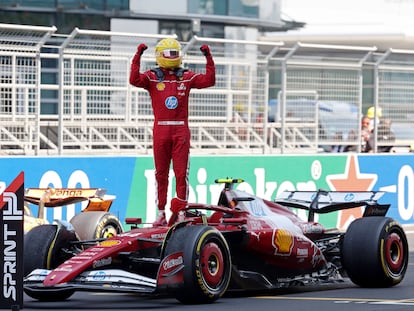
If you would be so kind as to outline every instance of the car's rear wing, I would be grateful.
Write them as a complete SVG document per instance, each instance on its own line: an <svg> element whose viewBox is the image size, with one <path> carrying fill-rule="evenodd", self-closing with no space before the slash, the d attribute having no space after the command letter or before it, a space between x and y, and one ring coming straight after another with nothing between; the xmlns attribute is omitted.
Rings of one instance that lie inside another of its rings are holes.
<svg viewBox="0 0 414 311"><path fill-rule="evenodd" d="M53 207L64 206L84 201L88 201L88 206L82 211L108 211L113 201L116 197L113 195L106 195L106 189L98 188L26 188L25 193L24 200L32 204L39 205L39 214L43 214L43 207Z"/></svg>
<svg viewBox="0 0 414 311"><path fill-rule="evenodd" d="M318 190L316 191L286 191L280 194L275 200L276 203L289 207L309 210L309 219L313 220L314 213L327 213L340 210L358 207L365 207L364 216L385 216L391 204L379 204L377 201L383 196L384 192L380 191L334 191Z"/></svg>

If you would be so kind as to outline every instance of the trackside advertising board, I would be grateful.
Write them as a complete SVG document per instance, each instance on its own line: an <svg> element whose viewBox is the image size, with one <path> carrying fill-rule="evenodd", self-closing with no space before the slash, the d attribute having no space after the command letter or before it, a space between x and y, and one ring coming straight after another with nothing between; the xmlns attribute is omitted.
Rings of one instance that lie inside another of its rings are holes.
<svg viewBox="0 0 414 311"><path fill-rule="evenodd" d="M402 224L414 224L414 154L359 155L353 154L317 155L268 155L246 156L192 156L190 160L190 186L189 201L196 203L209 203L216 204L223 185L213 183L215 179L224 177L241 178L246 181L236 187L267 199L274 200L283 190L315 190L319 189L345 191L381 190L385 192L379 203L390 203L391 207L387 215L393 218ZM156 218L154 168L152 155L131 157L7 157L0 158L0 183L8 184L23 170L25 174L25 187L96 187L108 189L106 193L117 196L110 211L119 217L122 222L127 217L141 217L144 222L151 222ZM316 216L316 220L328 227L346 228L352 220L361 216L363 211L358 208ZM46 216L49 221L56 219L70 220L73 215L81 211L84 206L79 203L61 208L47 209ZM174 196L174 177L171 169L170 177L169 198ZM305 211L296 211L301 217L306 217ZM169 209L167 205L167 217Z"/></svg>
<svg viewBox="0 0 414 311"><path fill-rule="evenodd" d="M24 173L20 172L7 188L2 187L0 190L0 246L1 256L0 264L2 273L0 274L2 279L1 284L1 289L0 309L17 310L23 308L23 224L24 188Z"/></svg>

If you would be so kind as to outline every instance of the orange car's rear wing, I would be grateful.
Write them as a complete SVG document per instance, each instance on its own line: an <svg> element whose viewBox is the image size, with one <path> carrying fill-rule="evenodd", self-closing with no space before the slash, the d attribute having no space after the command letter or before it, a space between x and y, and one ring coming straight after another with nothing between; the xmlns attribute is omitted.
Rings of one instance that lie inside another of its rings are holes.
<svg viewBox="0 0 414 311"><path fill-rule="evenodd" d="M111 195L106 195L106 189L96 188L27 188L25 191L25 201L39 206L40 210L44 207L55 207L67 205L89 200L87 207L82 211L108 211L115 197Z"/></svg>

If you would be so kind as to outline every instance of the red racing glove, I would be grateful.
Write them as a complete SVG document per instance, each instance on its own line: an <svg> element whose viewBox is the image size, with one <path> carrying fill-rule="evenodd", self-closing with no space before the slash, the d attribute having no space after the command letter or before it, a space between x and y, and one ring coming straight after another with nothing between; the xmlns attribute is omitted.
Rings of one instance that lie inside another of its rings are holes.
<svg viewBox="0 0 414 311"><path fill-rule="evenodd" d="M133 58L132 63L139 65L140 63L140 59L143 53L148 47L143 43L142 43L138 45L136 53Z"/></svg>
<svg viewBox="0 0 414 311"><path fill-rule="evenodd" d="M211 56L210 49L208 45L202 45L200 48L200 49L204 56Z"/></svg>
<svg viewBox="0 0 414 311"><path fill-rule="evenodd" d="M143 53L143 52L149 47L143 43L142 43L138 45L137 49L137 53L141 56Z"/></svg>

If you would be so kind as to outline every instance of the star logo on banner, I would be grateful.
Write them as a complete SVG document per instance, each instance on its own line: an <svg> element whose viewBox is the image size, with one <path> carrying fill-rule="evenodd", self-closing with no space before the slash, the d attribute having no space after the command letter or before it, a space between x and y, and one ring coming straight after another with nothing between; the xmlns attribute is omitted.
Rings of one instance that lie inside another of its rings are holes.
<svg viewBox="0 0 414 311"><path fill-rule="evenodd" d="M356 155L348 157L344 173L342 174L328 175L326 178L328 184L331 190L338 191L370 191L376 183L377 179L377 174L368 174L360 173L359 166ZM338 229L343 229L347 227L352 221L358 218L362 217L363 211L362 207L356 207L358 208L347 209L339 211L338 224Z"/></svg>

